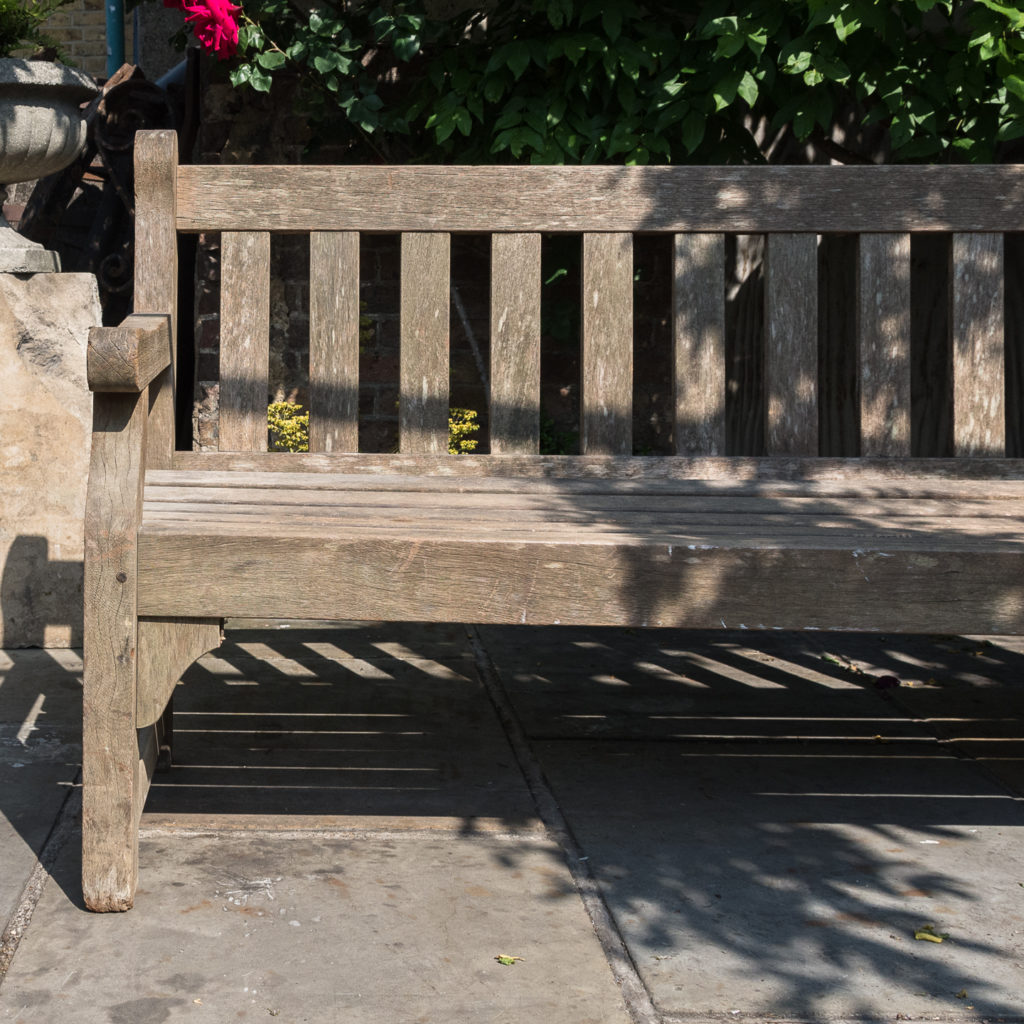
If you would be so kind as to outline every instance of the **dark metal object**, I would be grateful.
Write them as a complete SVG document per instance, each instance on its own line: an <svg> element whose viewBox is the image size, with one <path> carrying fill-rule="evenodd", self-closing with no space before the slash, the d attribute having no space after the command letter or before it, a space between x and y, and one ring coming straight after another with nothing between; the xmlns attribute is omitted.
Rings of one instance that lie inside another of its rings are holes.
<svg viewBox="0 0 1024 1024"><path fill-rule="evenodd" d="M133 283L132 223L134 210L133 147L135 132L141 129L174 127L173 114L165 92L153 83L147 82L137 68L126 64L109 80L85 114L89 129L86 147L79 159L65 170L37 182L19 227L26 236L59 252L65 272L93 272L97 278L105 324L117 324L131 310Z"/></svg>

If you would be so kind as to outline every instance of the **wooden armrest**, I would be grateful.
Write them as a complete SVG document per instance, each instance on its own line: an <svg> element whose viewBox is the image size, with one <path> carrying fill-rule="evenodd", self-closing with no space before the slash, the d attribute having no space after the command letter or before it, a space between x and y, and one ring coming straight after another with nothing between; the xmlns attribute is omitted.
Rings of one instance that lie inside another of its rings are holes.
<svg viewBox="0 0 1024 1024"><path fill-rule="evenodd" d="M97 392L141 392L171 362L170 316L163 314L132 314L117 327L92 327L89 332L87 362L87 379L90 390Z"/></svg>

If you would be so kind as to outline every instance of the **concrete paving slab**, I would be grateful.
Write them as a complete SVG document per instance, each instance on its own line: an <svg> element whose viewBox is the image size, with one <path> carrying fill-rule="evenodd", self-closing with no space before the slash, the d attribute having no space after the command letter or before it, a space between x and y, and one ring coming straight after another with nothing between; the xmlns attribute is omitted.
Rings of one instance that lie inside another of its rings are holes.
<svg viewBox="0 0 1024 1024"><path fill-rule="evenodd" d="M58 884L48 886L5 982L0 999L0 1020L25 1024L147 1024L184 1021L270 1020L291 1024L410 1024L429 1021L447 1024L628 1024L630 1020L557 846L540 838L399 833L341 837L327 834L204 834L178 831L146 837L141 856L149 866L135 909L123 915L90 915L69 898L79 866L71 844L56 869ZM494 959L503 954L523 958L506 967Z"/></svg>
<svg viewBox="0 0 1024 1024"><path fill-rule="evenodd" d="M800 1019L892 1019L898 1011L909 1019L1022 1017L1024 972L1024 809L1019 801L963 762L938 750L892 744L884 752L844 751L831 744L549 743L537 747L545 770L658 1009L671 1015L771 1014ZM941 945L913 938L924 923L951 937Z"/></svg>
<svg viewBox="0 0 1024 1024"><path fill-rule="evenodd" d="M626 630L571 630L527 645L511 630L488 628L479 632L658 1011L675 1019L778 1016L801 1019L976 1019L1024 1017L1024 802L935 731L933 718L961 716L968 732L1004 718L1000 728L1022 735L1015 715L1024 694L1019 654L995 645L985 662L961 639L657 633ZM950 936L941 944L913 938L925 923ZM947 686L927 684L938 672Z"/></svg>
<svg viewBox="0 0 1024 1024"><path fill-rule="evenodd" d="M664 1023L695 1019L1024 1020L1024 817L1019 755L1024 719L1024 644L961 638L490 628L478 630L539 761L530 777L548 781ZM226 645L194 667L176 696L176 767L157 781L144 817L143 880L137 908L127 916L97 917L80 910L76 842L68 843L0 992L0 1020L111 1022L244 1019L391 1021L626 1021L629 1017L560 852L545 835L510 744L479 681L465 628L291 623L284 631L249 622L232 624ZM938 944L913 937L924 923L949 937ZM525 958L506 968L489 959L501 952ZM540 976L519 970L540 961Z"/></svg>
<svg viewBox="0 0 1024 1024"><path fill-rule="evenodd" d="M0 652L0 867L0 934L12 915L37 858L76 777L80 760L81 706L81 658L77 651L24 649Z"/></svg>

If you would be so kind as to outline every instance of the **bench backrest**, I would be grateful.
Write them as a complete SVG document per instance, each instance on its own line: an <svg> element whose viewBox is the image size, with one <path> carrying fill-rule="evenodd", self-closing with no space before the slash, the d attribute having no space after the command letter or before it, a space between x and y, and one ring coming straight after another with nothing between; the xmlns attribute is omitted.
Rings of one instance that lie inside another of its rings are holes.
<svg viewBox="0 0 1024 1024"><path fill-rule="evenodd" d="M634 234L659 233L673 236L672 343L673 444L678 455L705 456L726 454L725 233L766 235L764 298L765 449L767 455L818 455L818 237L822 233L856 234L855 335L861 455L902 457L911 455L910 232L951 232L949 334L955 456L1004 456L1004 231L1024 231L1024 167L556 167L178 166L174 133L139 133L136 146L136 311L175 311L176 233L221 232L220 450L230 452L265 452L269 353L271 231L310 235L310 452L336 453L357 451L359 335L359 233L401 233L400 451L413 454L446 452L448 435L450 234L464 232L491 234L490 433L492 453L537 453L539 444L541 234L581 233L581 453L632 453ZM169 376L152 399L148 464L158 468L172 464L173 398Z"/></svg>

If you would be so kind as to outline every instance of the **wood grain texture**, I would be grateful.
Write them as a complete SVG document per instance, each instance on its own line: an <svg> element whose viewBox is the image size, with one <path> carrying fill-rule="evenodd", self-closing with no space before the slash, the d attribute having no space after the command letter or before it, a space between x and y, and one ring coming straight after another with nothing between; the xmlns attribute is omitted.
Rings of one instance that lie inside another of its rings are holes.
<svg viewBox="0 0 1024 1024"><path fill-rule="evenodd" d="M577 232L714 231L719 232L1024 231L1024 168L1017 166L844 166L587 167L345 166L189 166L179 170L178 227L181 231L260 230L269 222L282 231L340 230L480 232Z"/></svg>
<svg viewBox="0 0 1024 1024"><path fill-rule="evenodd" d="M178 154L177 133L170 130L137 133L134 155L135 212L134 287L133 307L136 313L164 314L170 318L170 364L153 383L150 389L150 420L148 428L146 464L155 468L169 467L175 446L175 372L177 353L177 258L176 209Z"/></svg>
<svg viewBox="0 0 1024 1024"><path fill-rule="evenodd" d="M313 232L310 237L310 327L309 382L310 391L309 450L315 452L358 452L358 389L359 367L359 235L353 232Z"/></svg>
<svg viewBox="0 0 1024 1024"><path fill-rule="evenodd" d="M862 234L859 239L857 282L857 333L860 418L860 449L863 454L875 456L909 456L911 452L911 339L910 234Z"/></svg>
<svg viewBox="0 0 1024 1024"><path fill-rule="evenodd" d="M632 237L629 233L606 234L583 234L581 281L580 443L583 454L630 454L632 450L633 332L633 278Z"/></svg>
<svg viewBox="0 0 1024 1024"><path fill-rule="evenodd" d="M138 682L136 702L136 722L139 729L155 725L159 722L179 680L184 672L197 658L220 645L222 638L220 619L201 620L178 618L164 619L143 619L138 622Z"/></svg>
<svg viewBox="0 0 1024 1024"><path fill-rule="evenodd" d="M724 455L725 449L726 356L725 347L725 241L721 234L679 235L675 237L675 260L672 303L673 315L674 450L677 455Z"/></svg>
<svg viewBox="0 0 1024 1024"><path fill-rule="evenodd" d="M449 402L450 264L450 239L447 233L404 233L401 238L400 361L399 433L401 451L412 453L442 453L447 451Z"/></svg>
<svg viewBox="0 0 1024 1024"><path fill-rule="evenodd" d="M961 456L998 456L1005 454L1005 374L1003 324L1004 302L1003 237L998 234L958 235L953 236L951 256L951 316L953 382L954 454Z"/></svg>
<svg viewBox="0 0 1024 1024"><path fill-rule="evenodd" d="M371 486L384 475L428 474L435 488L474 486L474 479L507 479L512 487L522 482L578 478L586 486L589 480L613 480L627 488L647 485L649 481L664 480L670 485L689 480L768 480L791 481L839 480L860 481L876 476L895 486L903 477L912 480L928 477L944 480L1011 481L1024 478L1024 459L956 458L880 458L756 457L510 456L366 454L333 456L280 453L243 455L177 452L173 470L147 473L147 480L169 479L162 473L181 474L181 480L193 475L213 481L228 474L246 473L270 486L301 474L322 481L325 487L333 486L330 477L347 473L354 486L362 478ZM227 475L228 482L243 478Z"/></svg>
<svg viewBox="0 0 1024 1024"><path fill-rule="evenodd" d="M266 232L225 232L221 239L220 379L218 444L221 451L265 451L267 447L267 423L269 356L270 270L270 234Z"/></svg>
<svg viewBox="0 0 1024 1024"><path fill-rule="evenodd" d="M83 756L82 884L86 905L96 911L121 911L132 907L138 871L137 806L139 755L136 729L137 635L137 533L141 512L147 407L146 395L96 394L94 401L92 445L85 520Z"/></svg>
<svg viewBox="0 0 1024 1024"><path fill-rule="evenodd" d="M145 594L154 607L256 617L273 614L276 580L289 571L306 579L292 609L296 615L322 618L544 624L580 624L714 628L855 629L920 632L927 630L1018 633L1024 629L1019 580L1024 567L1024 548L988 550L982 545L934 545L942 531L922 535L917 546L890 544L891 535L865 541L862 531L843 531L822 529L795 542L787 537L773 544L765 537L698 535L679 545L672 536L609 535L576 541L569 530L529 542L499 535L464 542L451 536L301 537L272 537L262 532L229 536L214 533L142 534L140 553ZM187 570L201 558L212 570L205 579ZM251 559L254 543L259 543L261 559Z"/></svg>
<svg viewBox="0 0 1024 1024"><path fill-rule="evenodd" d="M99 391L139 393L160 373L171 364L170 317L162 314L132 314L116 327L92 327L89 332L87 356L87 379L90 390Z"/></svg>
<svg viewBox="0 0 1024 1024"><path fill-rule="evenodd" d="M539 450L540 429L541 237L538 233L492 235L491 274L490 392L489 396L490 444L492 454L535 453Z"/></svg>
<svg viewBox="0 0 1024 1024"><path fill-rule="evenodd" d="M774 234L767 238L765 274L765 334L766 446L768 454L813 455L818 453L818 370L817 243L814 235Z"/></svg>

